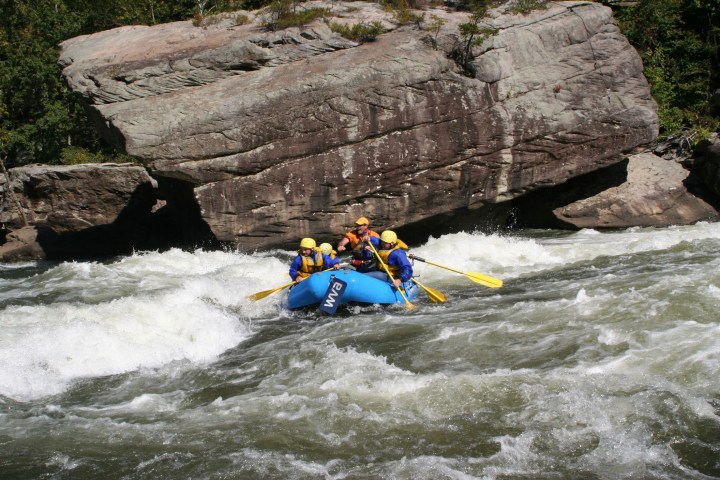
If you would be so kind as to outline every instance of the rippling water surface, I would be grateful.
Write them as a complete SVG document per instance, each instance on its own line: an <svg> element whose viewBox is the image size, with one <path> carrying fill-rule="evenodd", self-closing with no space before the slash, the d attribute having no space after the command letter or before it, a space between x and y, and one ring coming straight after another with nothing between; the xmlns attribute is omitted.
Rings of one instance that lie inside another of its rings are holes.
<svg viewBox="0 0 720 480"><path fill-rule="evenodd" d="M178 251L142 254L102 263L0 265L0 477L12 479L182 478L303 479L719 478L720 470L720 223L665 229L634 229L616 233L529 231L510 235L460 234L442 236L412 250L419 256L467 272L479 272L505 280L504 287L492 291L461 275L423 263L414 264L421 283L447 294L448 302L437 305L422 297L411 312L403 308L353 308L333 317L282 310L282 292L252 303L246 295L285 284L291 252L279 251L249 255L230 252Z"/></svg>

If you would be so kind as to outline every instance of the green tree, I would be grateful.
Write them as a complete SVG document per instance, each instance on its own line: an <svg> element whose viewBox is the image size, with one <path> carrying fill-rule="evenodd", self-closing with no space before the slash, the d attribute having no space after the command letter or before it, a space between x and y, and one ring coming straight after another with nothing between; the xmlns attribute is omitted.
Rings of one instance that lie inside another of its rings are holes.
<svg viewBox="0 0 720 480"><path fill-rule="evenodd" d="M495 0L472 0L466 3L471 14L469 22L463 23L458 26L461 42L452 52L452 56L456 63L462 67L466 75L471 76L475 76L475 69L472 62L475 57L472 49L476 46L480 46L486 38L494 34L498 30L487 27L481 27L480 24L487 13L488 9L498 2Z"/></svg>
<svg viewBox="0 0 720 480"><path fill-rule="evenodd" d="M720 58L718 43L720 36L720 0L641 0L636 6L622 8L617 15L621 29L641 55L645 66L645 74L651 85L651 91L658 104L662 133L667 135L679 133L688 129L717 129L720 124L718 113L712 105L711 98L719 84Z"/></svg>
<svg viewBox="0 0 720 480"><path fill-rule="evenodd" d="M89 121L77 97L72 94L64 83L57 63L59 43L68 38L129 24L151 24L191 18L199 10L198 0L52 0L6 0L0 3L0 152L6 160L9 167L33 162L50 163L61 161L63 149L71 147L114 155L101 141ZM237 8L241 2L237 0L203 0L204 13Z"/></svg>
<svg viewBox="0 0 720 480"><path fill-rule="evenodd" d="M16 0L0 5L0 87L0 135L3 139L3 148L10 166L32 162L48 163L57 158L64 145L76 144L98 149L99 141L93 132L80 106L64 85L57 64L57 43L63 39L73 35L80 26L80 16L68 10L61 0Z"/></svg>

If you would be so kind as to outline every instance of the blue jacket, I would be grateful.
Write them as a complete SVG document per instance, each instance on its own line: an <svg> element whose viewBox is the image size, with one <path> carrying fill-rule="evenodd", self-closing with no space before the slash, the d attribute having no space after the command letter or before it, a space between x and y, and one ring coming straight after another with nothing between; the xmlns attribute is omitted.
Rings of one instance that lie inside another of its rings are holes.
<svg viewBox="0 0 720 480"><path fill-rule="evenodd" d="M374 254L371 250L366 248L366 244L365 243L359 251L354 251L354 253L359 252L359 258L362 260L372 260L375 258ZM380 241L379 237L371 236L370 235L369 240L372 244L376 250L379 249ZM353 258L357 258L357 256L353 256Z"/></svg>
<svg viewBox="0 0 720 480"><path fill-rule="evenodd" d="M399 248L389 253L387 264L393 266L400 268L400 274L399 276L402 282L407 282L412 278L413 274L413 268L410 262L407 257L405 250Z"/></svg>

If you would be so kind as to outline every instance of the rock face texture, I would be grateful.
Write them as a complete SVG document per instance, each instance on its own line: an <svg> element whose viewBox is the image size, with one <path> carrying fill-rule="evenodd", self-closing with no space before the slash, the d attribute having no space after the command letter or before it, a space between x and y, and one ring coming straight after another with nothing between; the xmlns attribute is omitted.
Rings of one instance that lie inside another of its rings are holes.
<svg viewBox="0 0 720 480"><path fill-rule="evenodd" d="M678 163L661 159L650 152L631 156L627 166L627 181L619 186L608 189L594 196L557 209L553 211L557 218L578 228L624 228L634 226L657 226L689 224L701 220L718 220L718 212L712 205L689 192L684 183L691 174Z"/></svg>
<svg viewBox="0 0 720 480"><path fill-rule="evenodd" d="M23 225L23 219L32 224L53 229L56 234L79 231L89 227L112 223L119 217L124 209L136 208L149 211L156 202L153 190L154 182L143 167L131 165L116 164L88 165L73 166L30 165L10 170L10 186L4 177L0 177L4 194L8 196L11 189L22 208L13 203L0 213L0 222L8 228L15 229Z"/></svg>
<svg viewBox="0 0 720 480"><path fill-rule="evenodd" d="M130 253L134 249L144 249L171 246L173 237L180 237L177 227L168 228L173 222L163 221L164 202L156 200L155 183L143 167L119 164L63 166L33 165L11 169L8 174L9 184L5 176L0 177L0 189L3 199L0 215L5 240L0 247L0 261L44 259L91 258Z"/></svg>
<svg viewBox="0 0 720 480"><path fill-rule="evenodd" d="M331 9L330 22L350 24L380 20L389 30L372 43L358 44L341 37L320 20L304 27L268 33L257 20L237 27L233 16L206 27L195 27L189 21L150 27L126 27L64 41L60 62L70 87L83 96L100 131L112 142L145 161L154 177L182 184L197 203L200 216L217 239L247 249L295 244L300 236L334 239L360 215L370 216L378 228L433 224L437 218L458 215L479 219L496 204L618 162L626 150L655 139L658 129L656 110L637 54L614 25L610 9L591 2L554 2L525 16L495 9L482 26L497 31L473 50L473 60L463 67L450 58L463 44L457 26L469 20L466 13L438 9L425 11L426 22L434 15L445 22L437 33L395 23L393 15L372 2L305 3Z"/></svg>

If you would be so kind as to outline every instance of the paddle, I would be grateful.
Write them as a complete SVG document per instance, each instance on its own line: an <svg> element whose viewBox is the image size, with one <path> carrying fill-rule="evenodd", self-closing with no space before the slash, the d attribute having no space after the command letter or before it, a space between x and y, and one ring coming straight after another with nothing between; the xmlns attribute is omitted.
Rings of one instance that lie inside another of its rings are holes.
<svg viewBox="0 0 720 480"><path fill-rule="evenodd" d="M297 281L293 281L289 283L276 288L259 292L248 296L247 298L251 300L256 301L266 297L274 293L282 290L297 283Z"/></svg>
<svg viewBox="0 0 720 480"><path fill-rule="evenodd" d="M430 261L409 253L408 257L412 259L426 263L464 275L473 281L491 288L498 288L503 285L503 281L499 279L490 276L475 272L465 272Z"/></svg>
<svg viewBox="0 0 720 480"><path fill-rule="evenodd" d="M266 297L276 292L280 291L297 283L297 281L293 281L289 283L269 290L267 290L258 292L248 296L247 298L251 300L256 301ZM343 268L348 265L345 263L339 263L340 267ZM324 271L332 270L334 268L323 270Z"/></svg>
<svg viewBox="0 0 720 480"><path fill-rule="evenodd" d="M425 290L432 302L437 303L445 302L447 299L445 295L438 291L422 284L413 278L412 281L419 286Z"/></svg>
<svg viewBox="0 0 720 480"><path fill-rule="evenodd" d="M377 258L379 263L383 268L388 276L394 284L394 279L388 268L385 264L380 256L377 251L372 244L372 242L368 242L373 252ZM407 310L413 310L414 306L407 298L403 290L399 288L397 288L405 302Z"/></svg>

